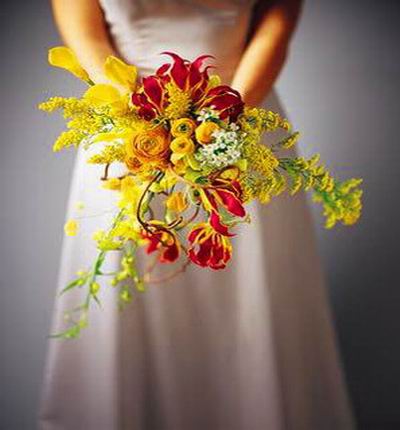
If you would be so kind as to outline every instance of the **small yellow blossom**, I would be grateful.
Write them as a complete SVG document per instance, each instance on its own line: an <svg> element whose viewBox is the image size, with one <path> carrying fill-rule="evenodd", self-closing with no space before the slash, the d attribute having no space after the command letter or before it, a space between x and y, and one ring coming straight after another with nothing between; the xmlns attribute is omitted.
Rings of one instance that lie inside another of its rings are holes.
<svg viewBox="0 0 400 430"><path fill-rule="evenodd" d="M76 203L75 201L75 208L78 210L83 210L85 208L85 204L81 201L77 201Z"/></svg>
<svg viewBox="0 0 400 430"><path fill-rule="evenodd" d="M73 219L69 219L65 224L64 227L64 231L67 236L74 236L77 234L79 225L77 221Z"/></svg>
<svg viewBox="0 0 400 430"><path fill-rule="evenodd" d="M177 213L183 212L188 206L188 202L184 193L180 192L177 192L173 193L167 198L166 203L166 207L170 210Z"/></svg>
<svg viewBox="0 0 400 430"><path fill-rule="evenodd" d="M93 164L110 164L114 162L122 162L126 159L126 154L124 145L120 144L116 144L112 145L105 145L101 152L90 157L86 162Z"/></svg>
<svg viewBox="0 0 400 430"><path fill-rule="evenodd" d="M81 132L77 130L73 129L71 130L65 131L60 134L57 138L53 146L53 151L56 152L68 147L73 146L78 147L82 140L86 136Z"/></svg>
<svg viewBox="0 0 400 430"><path fill-rule="evenodd" d="M103 188L116 191L121 189L121 179L117 178L110 178L106 180L102 183Z"/></svg>
<svg viewBox="0 0 400 430"><path fill-rule="evenodd" d="M100 284L97 282L92 282L90 285L90 292L92 295L96 295L100 289Z"/></svg>
<svg viewBox="0 0 400 430"><path fill-rule="evenodd" d="M121 181L120 190L121 188L121 199L119 203L119 207L128 207L132 209L132 210L136 210L137 205L141 196L145 185L139 185L137 179L132 176L125 176Z"/></svg>
<svg viewBox="0 0 400 430"><path fill-rule="evenodd" d="M176 119L186 117L189 112L191 105L191 97L190 93L182 90L172 82L166 83L166 89L168 93L169 99L169 104L165 109L164 114L167 118L172 119Z"/></svg>

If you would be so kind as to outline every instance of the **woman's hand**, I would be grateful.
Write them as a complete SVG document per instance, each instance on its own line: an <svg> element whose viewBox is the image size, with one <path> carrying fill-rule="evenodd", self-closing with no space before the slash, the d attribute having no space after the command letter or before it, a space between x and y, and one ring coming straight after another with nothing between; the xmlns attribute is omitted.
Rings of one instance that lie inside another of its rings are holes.
<svg viewBox="0 0 400 430"><path fill-rule="evenodd" d="M72 49L76 54L83 68L87 71L94 82L98 83L107 81L103 73L103 67L105 59L110 55L115 55L115 52L110 41L106 25L101 8L97 0L52 0L53 11L56 22L64 43Z"/></svg>
<svg viewBox="0 0 400 430"><path fill-rule="evenodd" d="M254 15L256 19L255 27L232 81L231 85L242 94L245 103L255 106L261 103L271 90L285 62L288 50L289 43L299 18L302 0L273 0L271 1L259 1L255 8Z"/></svg>

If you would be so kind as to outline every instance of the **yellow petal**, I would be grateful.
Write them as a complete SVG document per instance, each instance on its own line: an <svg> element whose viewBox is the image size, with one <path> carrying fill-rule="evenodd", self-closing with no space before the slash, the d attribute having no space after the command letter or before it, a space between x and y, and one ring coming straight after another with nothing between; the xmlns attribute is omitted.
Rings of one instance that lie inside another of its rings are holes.
<svg viewBox="0 0 400 430"><path fill-rule="evenodd" d="M83 80L89 82L90 80L88 73L81 67L77 58L74 52L70 49L66 47L54 47L49 50L48 55L48 61L52 66L62 68L67 70L78 78Z"/></svg>
<svg viewBox="0 0 400 430"><path fill-rule="evenodd" d="M217 75L211 75L209 79L209 85L212 89L213 88L220 85L221 84L221 80L219 76Z"/></svg>
<svg viewBox="0 0 400 430"><path fill-rule="evenodd" d="M248 164L247 159L240 159L234 164L242 171L246 171L248 166Z"/></svg>
<svg viewBox="0 0 400 430"><path fill-rule="evenodd" d="M118 58L113 56L108 56L105 62L104 69L106 77L112 81L127 88L128 89L133 92L136 88L137 70L135 66L126 64Z"/></svg>
<svg viewBox="0 0 400 430"><path fill-rule="evenodd" d="M73 219L70 219L65 223L64 228L65 234L68 236L75 236L77 233L78 229L78 225L77 221Z"/></svg>
<svg viewBox="0 0 400 430"><path fill-rule="evenodd" d="M114 103L120 101L121 97L120 93L116 88L111 85L105 84L97 84L90 87L85 93L83 97L91 103L97 106L101 106Z"/></svg>
<svg viewBox="0 0 400 430"><path fill-rule="evenodd" d="M172 163L174 164L178 164L179 161L186 156L186 154L178 153L173 153L170 158Z"/></svg>
<svg viewBox="0 0 400 430"><path fill-rule="evenodd" d="M191 155L187 156L188 165L194 170L201 170L201 164L197 161L193 155L192 153Z"/></svg>
<svg viewBox="0 0 400 430"><path fill-rule="evenodd" d="M114 141L119 139L123 139L125 135L121 133L109 132L103 132L96 134L94 138L93 137L92 142L96 143L103 142L114 142Z"/></svg>

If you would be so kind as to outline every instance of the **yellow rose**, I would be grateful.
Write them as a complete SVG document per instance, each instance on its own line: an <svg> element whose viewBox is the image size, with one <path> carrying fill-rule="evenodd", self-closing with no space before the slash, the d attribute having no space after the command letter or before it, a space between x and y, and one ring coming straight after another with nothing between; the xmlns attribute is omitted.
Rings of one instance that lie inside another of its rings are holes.
<svg viewBox="0 0 400 430"><path fill-rule="evenodd" d="M203 144L207 144L211 142L212 140L212 133L215 131L219 130L220 127L215 123L210 121L206 121L201 124L196 128L195 133L196 138L199 143Z"/></svg>
<svg viewBox="0 0 400 430"><path fill-rule="evenodd" d="M142 167L142 165L148 165L162 167L166 167L168 160L170 140L170 136L167 130L163 126L159 126L149 131L142 130L133 134L127 140L125 148L126 149L127 157L126 163L131 170L136 170Z"/></svg>
<svg viewBox="0 0 400 430"><path fill-rule="evenodd" d="M188 204L187 200L185 196L182 192L175 192L168 197L166 201L166 205L168 209L177 213L183 212L188 206Z"/></svg>
<svg viewBox="0 0 400 430"><path fill-rule="evenodd" d="M188 118L183 118L172 121L171 128L171 133L173 137L179 137L181 136L186 137L190 137L193 133L196 127L196 125L194 121Z"/></svg>

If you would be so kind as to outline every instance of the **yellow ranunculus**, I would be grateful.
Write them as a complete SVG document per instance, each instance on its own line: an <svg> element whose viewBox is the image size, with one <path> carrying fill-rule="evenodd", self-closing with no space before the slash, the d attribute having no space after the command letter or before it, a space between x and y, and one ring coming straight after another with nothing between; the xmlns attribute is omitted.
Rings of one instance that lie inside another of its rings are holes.
<svg viewBox="0 0 400 430"><path fill-rule="evenodd" d="M74 236L77 234L78 228L78 223L77 221L73 219L70 219L65 223L64 227L64 231L67 236Z"/></svg>
<svg viewBox="0 0 400 430"><path fill-rule="evenodd" d="M137 73L137 69L135 66L126 64L120 59L116 57L112 56L108 56L105 62L104 66L104 70L107 78L116 83L128 89L132 92L134 92L136 88Z"/></svg>
<svg viewBox="0 0 400 430"><path fill-rule="evenodd" d="M188 166L187 162L188 158L187 156L183 156L183 158L180 158L181 156L182 155L173 153L171 157L171 161L174 165L174 172L175 172L179 175L184 175L187 170Z"/></svg>
<svg viewBox="0 0 400 430"><path fill-rule="evenodd" d="M193 140L187 137L181 136L172 140L170 147L172 151L171 162L175 165L182 164L184 158L189 155L194 153L195 147Z"/></svg>
<svg viewBox="0 0 400 430"><path fill-rule="evenodd" d="M48 53L48 60L51 65L56 67L63 68L67 70L78 78L90 83L92 83L88 74L81 66L74 52L70 49L66 47L60 46L62 47L55 47L50 49Z"/></svg>
<svg viewBox="0 0 400 430"><path fill-rule="evenodd" d="M180 118L182 119L173 120L171 126L171 133L173 137L179 137L181 136L186 137L190 137L193 133L196 127L196 123L191 119L187 118Z"/></svg>
<svg viewBox="0 0 400 430"><path fill-rule="evenodd" d="M188 204L187 200L185 196L182 192L175 192L168 197L166 201L166 207L170 210L177 213L183 212L188 206Z"/></svg>
<svg viewBox="0 0 400 430"><path fill-rule="evenodd" d="M195 148L193 140L187 137L182 136L174 139L172 141L170 145L171 150L175 153L179 154L186 155L190 154L194 152Z"/></svg>
<svg viewBox="0 0 400 430"><path fill-rule="evenodd" d="M220 128L216 123L210 121L206 121L201 124L196 128L195 133L196 138L199 143L203 144L207 144L211 142L212 140L212 133L216 131Z"/></svg>
<svg viewBox="0 0 400 430"><path fill-rule="evenodd" d="M83 97L87 100L92 104L96 106L102 106L117 103L121 101L121 94L116 88L111 85L107 84L96 84L89 88L85 93Z"/></svg>
<svg viewBox="0 0 400 430"><path fill-rule="evenodd" d="M131 133L132 134L125 139L126 143L125 146L127 157L125 161L129 168L134 171L146 166L150 167L155 165L160 168L165 168L168 163L170 136L167 130L162 125L149 130L141 130Z"/></svg>

